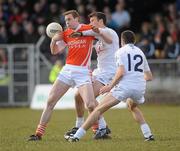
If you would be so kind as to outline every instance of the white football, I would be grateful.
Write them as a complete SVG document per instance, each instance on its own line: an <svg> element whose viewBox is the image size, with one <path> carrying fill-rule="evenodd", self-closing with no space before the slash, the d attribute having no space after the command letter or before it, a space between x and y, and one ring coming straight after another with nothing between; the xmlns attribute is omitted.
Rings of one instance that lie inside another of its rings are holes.
<svg viewBox="0 0 180 151"><path fill-rule="evenodd" d="M51 38L58 32L59 32L63 31L62 27L59 23L53 22L49 24L48 25L46 28L46 32L47 36Z"/></svg>

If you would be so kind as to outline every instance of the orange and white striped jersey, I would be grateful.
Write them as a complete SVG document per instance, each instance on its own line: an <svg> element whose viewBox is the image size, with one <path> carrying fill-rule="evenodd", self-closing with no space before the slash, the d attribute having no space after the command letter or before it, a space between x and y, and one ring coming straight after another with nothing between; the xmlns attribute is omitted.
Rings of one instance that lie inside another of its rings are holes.
<svg viewBox="0 0 180 151"><path fill-rule="evenodd" d="M89 66L92 52L92 49L94 37L92 36L86 36L74 38L69 37L72 33L76 31L80 32L91 29L92 27L90 25L80 24L79 27L75 30L68 28L63 32L63 38L66 43L67 43L68 51L67 57L66 60L66 64L74 65L79 66Z"/></svg>

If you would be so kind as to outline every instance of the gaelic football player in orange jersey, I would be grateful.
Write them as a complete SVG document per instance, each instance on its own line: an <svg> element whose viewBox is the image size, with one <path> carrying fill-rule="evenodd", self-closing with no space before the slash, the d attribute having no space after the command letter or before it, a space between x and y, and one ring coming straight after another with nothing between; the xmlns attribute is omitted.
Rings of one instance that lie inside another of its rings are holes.
<svg viewBox="0 0 180 151"><path fill-rule="evenodd" d="M50 46L52 54L57 54L64 50L64 48L68 47L68 52L66 60L66 65L62 69L59 75L54 83L49 95L46 106L43 111L40 121L36 130L35 134L30 136L28 140L31 141L36 141L41 140L42 136L44 135L47 124L49 121L54 107L60 98L67 92L70 87L76 86L81 96L87 107L89 112L92 112L95 107L97 103L95 99L93 89L89 72L89 68L92 50L92 45L94 37L90 36L73 38L71 36L72 32L79 31L81 32L85 30L91 29L91 26L82 24L79 23L79 16L78 11L72 10L64 13L66 25L67 25L67 29L63 32L57 34L52 38Z"/></svg>
<svg viewBox="0 0 180 151"><path fill-rule="evenodd" d="M90 20L90 24L93 28L93 29L80 32L75 32L71 35L78 36L93 36L98 40L95 46L95 49L97 53L97 68L93 71L92 75L93 83L92 82L95 97L99 96L100 89L105 85L109 84L115 74L116 70L115 56L115 52L119 49L119 38L116 32L106 26L106 16L104 13L100 12L94 12L89 15L88 15ZM76 120L75 125L72 129L67 131L64 136L65 139L67 139L74 134L75 134L78 129L84 122L84 102L81 97L77 90L77 92L75 96L75 101L77 117ZM95 126L95 123L92 127L95 134L93 138L96 139L109 138L109 135L111 132L104 121L104 117L100 117L100 118Z"/></svg>

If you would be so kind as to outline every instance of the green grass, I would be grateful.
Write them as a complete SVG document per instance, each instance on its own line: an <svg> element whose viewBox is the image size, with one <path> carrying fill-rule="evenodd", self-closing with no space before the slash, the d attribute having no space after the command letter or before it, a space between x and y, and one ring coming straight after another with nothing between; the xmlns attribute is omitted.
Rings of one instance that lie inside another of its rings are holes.
<svg viewBox="0 0 180 151"><path fill-rule="evenodd" d="M105 117L109 126L112 131L112 140L100 140L96 141L92 139L92 134L91 130L88 131L86 136L81 139L80 142L74 143L70 143L64 140L63 135L66 131L74 125L75 114L74 110L56 110L53 114L52 118L49 124L45 135L42 141L36 142L27 142L26 140L30 134L34 133L42 111L38 111L32 110L26 108L22 108L0 109L0 151L180 151L180 106L150 105L146 105L141 107L147 120L151 127L157 141L151 142L144 142L139 126L134 121L131 115L127 109L121 109L111 110L105 113Z"/></svg>

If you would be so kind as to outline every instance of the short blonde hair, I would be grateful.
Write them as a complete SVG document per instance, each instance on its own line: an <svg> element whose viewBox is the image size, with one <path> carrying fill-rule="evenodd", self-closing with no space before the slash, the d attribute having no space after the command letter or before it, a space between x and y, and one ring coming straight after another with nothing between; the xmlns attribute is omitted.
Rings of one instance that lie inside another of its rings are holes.
<svg viewBox="0 0 180 151"><path fill-rule="evenodd" d="M63 13L64 17L65 16L70 14L75 18L79 17L78 18L80 17L79 13L75 10L70 10Z"/></svg>

